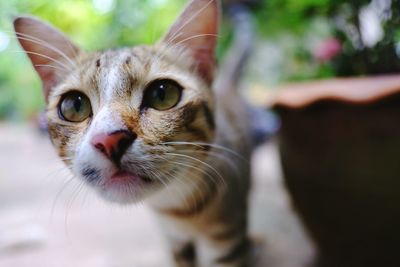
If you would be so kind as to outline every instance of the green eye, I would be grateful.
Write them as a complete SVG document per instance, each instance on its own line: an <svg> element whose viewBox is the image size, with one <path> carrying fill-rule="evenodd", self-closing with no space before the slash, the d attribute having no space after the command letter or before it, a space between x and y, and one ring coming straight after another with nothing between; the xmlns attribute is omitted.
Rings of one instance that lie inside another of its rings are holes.
<svg viewBox="0 0 400 267"><path fill-rule="evenodd" d="M91 116L92 112L90 101L86 95L76 91L72 91L67 93L62 96L61 101L58 108L60 117L65 120L71 122L81 122Z"/></svg>
<svg viewBox="0 0 400 267"><path fill-rule="evenodd" d="M149 85L145 91L143 104L144 106L153 108L157 110L167 110L177 105L181 98L182 91L182 87L174 81L165 79L163 80L157 80L153 82Z"/></svg>

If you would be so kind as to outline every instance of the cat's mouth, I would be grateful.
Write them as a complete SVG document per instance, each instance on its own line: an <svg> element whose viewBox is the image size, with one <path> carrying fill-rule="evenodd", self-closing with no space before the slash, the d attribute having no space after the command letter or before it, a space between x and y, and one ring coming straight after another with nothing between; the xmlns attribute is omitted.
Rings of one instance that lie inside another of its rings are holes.
<svg viewBox="0 0 400 267"><path fill-rule="evenodd" d="M111 165L107 165L102 168L97 168L88 164L83 166L82 170L80 170L80 176L104 198L107 200L121 204L134 203L142 200L150 194L161 188L164 183L160 182L157 176L151 176L147 175L147 172L141 170L140 167L133 164L123 164L119 166Z"/></svg>
<svg viewBox="0 0 400 267"><path fill-rule="evenodd" d="M119 179L124 179L128 178L129 179L133 178L136 179L140 179L147 183L150 183L154 180L152 180L146 176L136 174L128 171L122 170L117 170L114 175L112 175L110 179L112 180Z"/></svg>
<svg viewBox="0 0 400 267"><path fill-rule="evenodd" d="M116 168L107 175L103 175L96 183L92 184L103 197L108 200L114 202L124 204L131 203L139 201L145 197L148 191L154 189L154 186L157 185L156 180L130 170L125 170L120 168Z"/></svg>
<svg viewBox="0 0 400 267"><path fill-rule="evenodd" d="M123 184L130 185L139 185L145 183L145 184L149 184L153 182L154 181L146 176L140 175L129 171L123 170L117 170L104 182L103 187L107 188L108 187L112 186L125 185Z"/></svg>

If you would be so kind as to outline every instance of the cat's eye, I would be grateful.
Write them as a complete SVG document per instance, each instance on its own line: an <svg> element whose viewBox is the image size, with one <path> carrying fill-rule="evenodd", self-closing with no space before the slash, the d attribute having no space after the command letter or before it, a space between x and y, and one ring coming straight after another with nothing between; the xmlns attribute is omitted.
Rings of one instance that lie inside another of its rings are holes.
<svg viewBox="0 0 400 267"><path fill-rule="evenodd" d="M157 110L167 110L177 105L181 98L182 90L183 88L176 82L172 80L165 79L161 80L157 80L151 83L146 89L144 94L143 105L147 107L153 108Z"/></svg>
<svg viewBox="0 0 400 267"><path fill-rule="evenodd" d="M81 122L85 120L92 115L92 111L90 101L87 96L82 93L76 91L72 91L63 95L60 103L58 109L60 117L65 120L71 122Z"/></svg>

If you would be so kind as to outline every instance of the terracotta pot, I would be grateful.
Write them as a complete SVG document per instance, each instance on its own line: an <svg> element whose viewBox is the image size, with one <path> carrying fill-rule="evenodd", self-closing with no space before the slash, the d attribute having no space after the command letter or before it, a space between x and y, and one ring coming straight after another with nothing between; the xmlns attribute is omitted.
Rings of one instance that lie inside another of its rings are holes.
<svg viewBox="0 0 400 267"><path fill-rule="evenodd" d="M400 81L400 76L387 76L385 77L350 79L336 79L327 81L308 83L285 87L274 99L272 105L281 117L282 127L279 136L279 145L285 182L293 200L293 204L316 243L319 253L318 266L341 267L364 267L368 266L381 267L400 266Z"/></svg>

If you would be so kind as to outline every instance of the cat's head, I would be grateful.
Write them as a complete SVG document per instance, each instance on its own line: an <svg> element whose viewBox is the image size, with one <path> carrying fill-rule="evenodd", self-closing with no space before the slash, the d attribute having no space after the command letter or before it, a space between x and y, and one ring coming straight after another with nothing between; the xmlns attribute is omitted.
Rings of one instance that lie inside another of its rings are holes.
<svg viewBox="0 0 400 267"><path fill-rule="evenodd" d="M47 105L48 126L51 139L59 154L75 175L92 186L106 198L114 202L127 203L137 201L177 180L183 180L180 176L190 174L195 166L203 166L197 162L207 155L207 145L198 145L212 142L215 134L213 108L213 96L211 88L215 66L214 52L218 27L219 4L217 0L193 0L179 17L165 36L155 46L143 46L90 53L82 51L60 32L49 25L32 17L19 17L14 22L17 37L21 45L26 52L43 83L43 90Z"/></svg>

